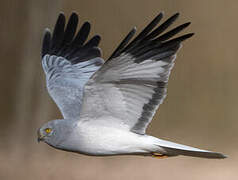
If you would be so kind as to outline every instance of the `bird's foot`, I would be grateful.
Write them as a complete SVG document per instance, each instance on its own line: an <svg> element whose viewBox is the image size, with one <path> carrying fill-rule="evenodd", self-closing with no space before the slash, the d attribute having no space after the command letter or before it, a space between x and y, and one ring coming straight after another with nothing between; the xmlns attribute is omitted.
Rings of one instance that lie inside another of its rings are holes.
<svg viewBox="0 0 238 180"><path fill-rule="evenodd" d="M160 159L165 158L169 157L168 156L164 154L156 153L152 153L152 157Z"/></svg>

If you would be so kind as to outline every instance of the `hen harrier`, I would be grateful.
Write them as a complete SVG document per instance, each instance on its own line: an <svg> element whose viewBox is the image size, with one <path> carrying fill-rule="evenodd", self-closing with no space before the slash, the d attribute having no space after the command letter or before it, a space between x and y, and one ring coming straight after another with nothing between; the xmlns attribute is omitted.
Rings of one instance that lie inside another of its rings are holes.
<svg viewBox="0 0 238 180"><path fill-rule="evenodd" d="M50 31L46 29L43 41L42 54L42 64L46 77L47 90L61 111L64 118L51 121L43 125L38 131L38 141L43 141L49 145L62 150L84 154L97 156L120 155L136 155L151 156L160 158L181 155L208 158L226 158L223 154L191 147L159 139L145 134L146 129L156 111L165 98L167 85L170 72L174 64L176 53L179 49L183 41L191 37L193 33L187 34L174 38L174 36L188 26L190 23L183 24L165 33L166 29L179 17L178 12L157 27L164 14L160 13L132 40L137 28L133 28L122 41L106 62L101 57L101 51L98 46L100 40L100 36L96 35L86 42L90 31L90 22L85 22L77 33L78 17L77 13L72 13L65 28L65 17L63 13L60 13L53 32L52 37Z"/></svg>

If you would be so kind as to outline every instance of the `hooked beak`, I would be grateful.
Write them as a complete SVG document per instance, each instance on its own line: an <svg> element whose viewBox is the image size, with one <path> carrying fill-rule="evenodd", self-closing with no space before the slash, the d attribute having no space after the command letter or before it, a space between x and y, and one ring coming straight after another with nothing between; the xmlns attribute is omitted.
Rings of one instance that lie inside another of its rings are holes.
<svg viewBox="0 0 238 180"><path fill-rule="evenodd" d="M44 140L44 137L38 137L37 140L38 144L39 142Z"/></svg>
<svg viewBox="0 0 238 180"><path fill-rule="evenodd" d="M37 137L38 135L37 142L40 143L38 142L43 141L45 136L41 133L40 128L37 132Z"/></svg>

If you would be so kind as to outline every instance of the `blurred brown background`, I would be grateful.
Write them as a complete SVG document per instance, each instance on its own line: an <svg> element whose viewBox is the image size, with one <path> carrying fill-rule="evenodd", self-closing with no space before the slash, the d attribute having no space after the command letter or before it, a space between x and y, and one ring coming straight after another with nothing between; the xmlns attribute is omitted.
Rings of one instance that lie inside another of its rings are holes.
<svg viewBox="0 0 238 180"><path fill-rule="evenodd" d="M89 179L110 180L128 179L147 180L167 179L188 180L215 179L213 180L238 179L238 154L237 150L238 126L238 98L237 94L238 88L238 47L237 43L238 21L238 1L212 0L189 1L185 0L152 0L144 1L132 0L128 1L88 0L10 0L1 2L0 11L0 54L1 62L0 71L1 87L0 92L1 96L0 107L1 111L0 126L0 179L36 180L53 179L85 180ZM195 36L186 42L178 55L176 63L170 78L168 96L148 130L148 133L158 137L197 147L223 152L230 157L224 160L213 160L185 157L178 157L160 160L147 157L134 157L130 156L98 158L79 155L56 150L43 143L39 144L36 141L36 131L39 126L47 121L61 117L60 113L46 91L44 76L41 66L40 52L43 29L47 27L52 28L60 11L64 11L67 17L74 11L78 12L82 21L89 20L92 24L92 33L99 33L102 37L101 48L103 49L104 57L107 58L119 42L135 24L140 30L161 11L165 11L166 18L176 12L180 12L181 16L175 25L191 20L192 24L185 32L195 32Z"/></svg>

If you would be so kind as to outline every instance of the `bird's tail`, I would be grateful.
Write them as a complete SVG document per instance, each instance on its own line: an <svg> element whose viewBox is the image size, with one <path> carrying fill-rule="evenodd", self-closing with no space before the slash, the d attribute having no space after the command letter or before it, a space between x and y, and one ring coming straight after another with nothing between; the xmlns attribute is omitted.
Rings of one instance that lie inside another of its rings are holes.
<svg viewBox="0 0 238 180"><path fill-rule="evenodd" d="M204 158L217 159L221 159L226 158L226 156L220 153L214 152L209 151L196 148L175 143L172 142L159 139L157 139L156 145L157 145L159 149L157 152L153 152L152 155L153 157L160 158L172 156L182 155L187 156L197 157Z"/></svg>

